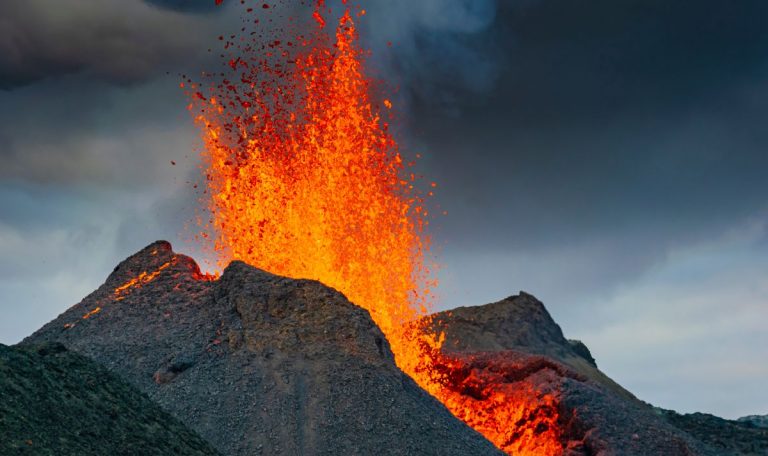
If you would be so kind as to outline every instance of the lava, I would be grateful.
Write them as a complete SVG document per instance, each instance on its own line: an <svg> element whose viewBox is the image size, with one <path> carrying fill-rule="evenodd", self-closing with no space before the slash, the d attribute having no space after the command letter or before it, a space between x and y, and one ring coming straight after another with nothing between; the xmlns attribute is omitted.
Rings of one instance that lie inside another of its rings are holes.
<svg viewBox="0 0 768 456"><path fill-rule="evenodd" d="M541 391L529 378L531 368L540 370L543 366L533 363L528 365L514 361L515 353L493 352L470 355L444 355L434 360L433 371L438 373L440 388L433 393L456 416L482 434L499 448L512 455L527 455L554 456L562 454L563 449L559 422L559 402L553 391Z"/></svg>
<svg viewBox="0 0 768 456"><path fill-rule="evenodd" d="M133 278L121 285L115 288L114 292L115 300L119 301L124 299L134 288L139 288L155 279L161 272L172 265L174 261L169 261L164 263L155 270L150 272L143 271L137 276Z"/></svg>
<svg viewBox="0 0 768 456"><path fill-rule="evenodd" d="M210 241L223 266L234 258L287 277L316 279L343 292L353 302L368 310L390 343L397 365L456 415L510 454L557 454L556 411L552 397L519 388L513 391L496 377L441 353L441 337L425 329L435 282L426 231L430 220L424 199L432 194L419 191L421 181L401 154L390 129L392 102L385 98L378 103L373 82L364 71L366 52L360 48L352 8L346 4L334 34L326 33L328 10L320 0L312 11L315 27L289 40L245 33L224 38L223 70L210 76L202 85L187 78L182 86L191 95L190 107L203 134L207 216L200 237ZM153 278L147 273L116 289L116 295ZM468 395L467 383L471 377L480 382L482 394ZM460 376L456 372L475 372L474 376ZM259 23L260 19L245 18L248 22Z"/></svg>
<svg viewBox="0 0 768 456"><path fill-rule="evenodd" d="M82 319L88 319L100 312L102 310L101 307L95 307L94 309L90 311L83 315Z"/></svg>

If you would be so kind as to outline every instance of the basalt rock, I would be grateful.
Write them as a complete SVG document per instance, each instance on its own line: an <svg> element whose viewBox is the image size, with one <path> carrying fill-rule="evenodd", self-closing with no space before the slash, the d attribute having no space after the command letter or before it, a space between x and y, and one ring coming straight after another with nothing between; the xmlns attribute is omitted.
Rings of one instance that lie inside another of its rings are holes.
<svg viewBox="0 0 768 456"><path fill-rule="evenodd" d="M156 242L121 263L96 291L25 340L23 345L55 341L104 365L143 392L226 455L295 454L491 455L500 453L479 434L459 421L396 367L387 341L365 310L350 303L341 293L312 280L295 280L277 276L236 261L229 265L217 281L205 276L191 258L173 253L168 242Z"/></svg>

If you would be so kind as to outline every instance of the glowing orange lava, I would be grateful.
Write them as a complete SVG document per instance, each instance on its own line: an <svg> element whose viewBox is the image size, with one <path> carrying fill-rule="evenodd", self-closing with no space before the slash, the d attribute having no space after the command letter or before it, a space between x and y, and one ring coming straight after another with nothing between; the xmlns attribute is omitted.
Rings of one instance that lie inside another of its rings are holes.
<svg viewBox="0 0 768 456"><path fill-rule="evenodd" d="M501 449L511 455L557 456L563 453L559 422L558 401L552 392L542 391L526 377L525 372L530 366L514 361L514 357L503 352L489 352L472 355L453 356L445 355L433 359L432 372L440 386L434 394L454 415L472 427Z"/></svg>
<svg viewBox="0 0 768 456"><path fill-rule="evenodd" d="M317 279L343 292L351 301L368 310L389 341L398 366L457 415L506 451L558 454L539 450L558 441L550 426L511 440L510 435L531 401L517 403L527 392L511 395L487 381L483 396L469 397L444 367L461 362L445 358L440 351L441 339L423 330L434 282L429 265L428 214L415 177L401 156L385 115L393 106L387 98L375 103L371 81L364 73L365 53L359 47L351 8L346 6L333 37L325 32L327 10L320 0L313 13L316 29L292 41L234 36L223 40L227 62L224 72L215 75L216 81L202 86L188 80L181 86L189 91L205 144L204 161L210 219L201 237L211 240L222 266L234 258L286 277Z"/></svg>
<svg viewBox="0 0 768 456"><path fill-rule="evenodd" d="M153 280L164 270L172 265L171 261L164 263L155 270L151 272L144 271L134 278L115 288L114 293L115 299L118 301L123 300L132 289L140 287Z"/></svg>
<svg viewBox="0 0 768 456"><path fill-rule="evenodd" d="M82 319L88 319L100 312L102 310L101 307L97 307L83 315Z"/></svg>

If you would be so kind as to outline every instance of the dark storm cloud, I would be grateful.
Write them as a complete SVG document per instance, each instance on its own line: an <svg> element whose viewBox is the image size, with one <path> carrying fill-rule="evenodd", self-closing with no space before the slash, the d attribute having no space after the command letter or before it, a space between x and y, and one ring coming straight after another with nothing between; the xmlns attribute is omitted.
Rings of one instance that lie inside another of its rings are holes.
<svg viewBox="0 0 768 456"><path fill-rule="evenodd" d="M3 94L0 112L0 159L4 165L0 169L0 179L17 181L44 186L50 190L55 186L66 188L77 187L138 189L166 178L171 168L170 160L181 161L184 153L194 156L193 145L196 135L184 106L186 101L175 76L166 76L131 88L117 87L106 82L82 81L72 78L44 80L34 85L21 87Z"/></svg>
<svg viewBox="0 0 768 456"><path fill-rule="evenodd" d="M83 73L90 77L118 84L129 84L139 82L167 72L185 68L185 63L198 61L212 39L217 22L204 16L184 14L150 5L140 0L63 0L56 2L41 0L26 0L22 2L8 2L2 6L0 18L0 89L8 89L32 83L47 78L57 78L65 75ZM192 7L190 2L189 10L200 10L200 6ZM168 6L174 2L162 2Z"/></svg>
<svg viewBox="0 0 768 456"><path fill-rule="evenodd" d="M445 182L440 199L457 211L446 222L452 238L479 228L478 244L491 245L487 240L505 241L510 226L515 226L514 244L525 244L605 231L640 232L652 239L664 238L666 231L687 231L718 212L721 217L745 216L759 205L768 185L760 176L768 161L762 148L765 143L766 90L764 84L768 59L768 36L763 32L768 5L762 2L698 2L693 6L667 2L577 2L542 0L518 5L502 2L492 25L474 34L451 35L479 57L504 53L488 91L478 91L451 77L451 64L456 72L465 71L470 61L460 59L429 65L441 56L428 52L421 71L409 73L411 78L404 86L413 102L409 118L415 138L429 150L426 164ZM402 66L418 66L409 53L400 57ZM416 42L441 41L442 37L421 30L426 37ZM489 222L477 228L478 217ZM472 220L473 228L461 220Z"/></svg>
<svg viewBox="0 0 768 456"><path fill-rule="evenodd" d="M505 55L503 72L499 75L504 84L493 87L493 98L460 99L458 103L485 106L495 100L497 107L508 101L537 102L541 108L531 113L535 115L552 108L567 109L557 113L564 116L576 113L624 110L629 102L642 106L688 102L703 91L759 75L764 68L768 38L764 32L765 19L768 15L768 4L754 0L730 4L709 0L698 2L693 6L684 2L642 1L614 2L602 0L584 4L562 0L540 0L531 2L500 2L494 23L476 33L463 35L460 40L476 56L491 57L501 49ZM431 56L429 44L452 38L434 35L431 30L421 27L419 40L427 43L421 47L434 60L443 59L438 68L424 69L407 88L427 106L432 101L423 96L423 87L437 83L462 91L450 73L467 71L465 60L452 60L453 55Z"/></svg>

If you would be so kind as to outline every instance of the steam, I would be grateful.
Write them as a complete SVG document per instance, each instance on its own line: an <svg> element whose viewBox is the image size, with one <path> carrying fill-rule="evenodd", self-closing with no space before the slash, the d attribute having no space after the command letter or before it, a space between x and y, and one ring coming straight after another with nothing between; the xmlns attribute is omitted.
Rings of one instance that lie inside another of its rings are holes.
<svg viewBox="0 0 768 456"><path fill-rule="evenodd" d="M384 2L360 2L360 6L368 12L358 23L365 47L372 50L371 63L375 72L401 90L398 101L402 104L410 102L414 96L425 97L438 104L451 104L452 95L437 87L449 87L453 90L477 93L489 90L495 81L504 62L500 48L485 33L496 20L497 0L427 0L415 2L410 0L392 0ZM336 11L341 2L337 1L334 5Z"/></svg>

